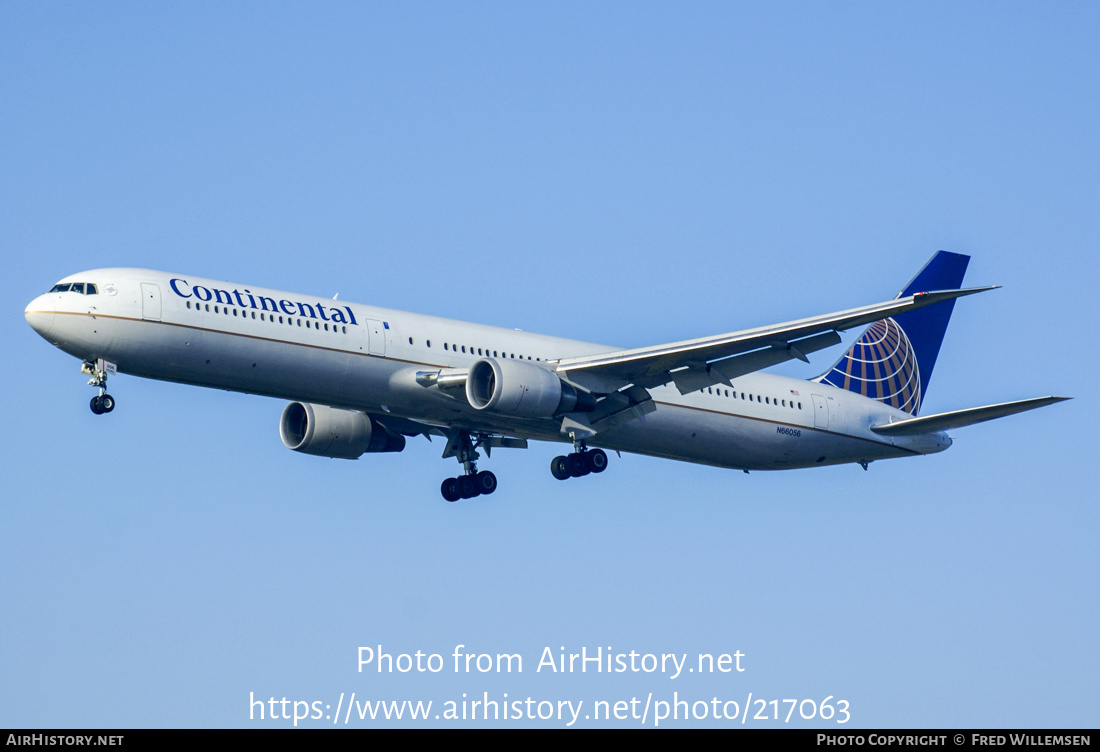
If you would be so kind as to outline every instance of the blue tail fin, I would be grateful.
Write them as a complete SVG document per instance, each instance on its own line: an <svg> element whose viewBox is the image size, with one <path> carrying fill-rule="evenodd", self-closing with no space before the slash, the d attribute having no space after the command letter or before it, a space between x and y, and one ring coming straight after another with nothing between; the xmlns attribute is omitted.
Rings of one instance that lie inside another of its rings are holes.
<svg viewBox="0 0 1100 752"><path fill-rule="evenodd" d="M915 415L919 412L953 309L955 301L949 300L872 324L828 372L817 380L870 397ZM899 298L917 293L960 288L970 257L939 250L899 294Z"/></svg>

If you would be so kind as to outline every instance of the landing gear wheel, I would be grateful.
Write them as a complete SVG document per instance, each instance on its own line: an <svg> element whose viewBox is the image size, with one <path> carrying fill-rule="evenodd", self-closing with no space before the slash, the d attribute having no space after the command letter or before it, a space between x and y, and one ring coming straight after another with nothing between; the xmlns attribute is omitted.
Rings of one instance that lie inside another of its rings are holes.
<svg viewBox="0 0 1100 752"><path fill-rule="evenodd" d="M605 452L599 448L586 453L586 464L589 471L593 473L601 473L608 467L608 458Z"/></svg>
<svg viewBox="0 0 1100 752"><path fill-rule="evenodd" d="M455 502L459 500L460 496L457 485L457 478L446 478L441 485L441 493L444 499L449 502Z"/></svg>
<svg viewBox="0 0 1100 752"><path fill-rule="evenodd" d="M487 495L493 493L497 487L497 480L495 475L490 471L484 471L477 473L474 477L474 485L480 495Z"/></svg>
<svg viewBox="0 0 1100 752"><path fill-rule="evenodd" d="M479 491L474 482L474 476L464 475L457 478L457 485L461 499L468 499L473 498L479 495Z"/></svg>
<svg viewBox="0 0 1100 752"><path fill-rule="evenodd" d="M565 480L571 477L567 463L567 458L564 456L559 456L552 459L550 468L552 475L559 480Z"/></svg>
<svg viewBox="0 0 1100 752"><path fill-rule="evenodd" d="M98 415L111 412L115 406L115 401L110 395L105 393L92 398L90 402L90 407L93 413Z"/></svg>
<svg viewBox="0 0 1100 752"><path fill-rule="evenodd" d="M571 477L581 477L590 473L586 459L585 454L581 453L571 453L566 460L569 473Z"/></svg>

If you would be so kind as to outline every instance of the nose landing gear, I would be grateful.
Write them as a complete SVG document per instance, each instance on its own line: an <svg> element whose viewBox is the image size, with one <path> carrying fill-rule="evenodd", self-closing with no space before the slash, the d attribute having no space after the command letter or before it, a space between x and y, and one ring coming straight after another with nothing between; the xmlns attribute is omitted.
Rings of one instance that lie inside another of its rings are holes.
<svg viewBox="0 0 1100 752"><path fill-rule="evenodd" d="M117 372L115 364L98 358L95 362L86 361L82 363L81 372L92 377L87 384L98 388L99 394L92 398L90 404L91 411L97 415L111 412L115 407L115 399L106 392L107 376Z"/></svg>
<svg viewBox="0 0 1100 752"><path fill-rule="evenodd" d="M92 398L90 404L91 411L97 415L111 412L115 406L115 399L105 392Z"/></svg>

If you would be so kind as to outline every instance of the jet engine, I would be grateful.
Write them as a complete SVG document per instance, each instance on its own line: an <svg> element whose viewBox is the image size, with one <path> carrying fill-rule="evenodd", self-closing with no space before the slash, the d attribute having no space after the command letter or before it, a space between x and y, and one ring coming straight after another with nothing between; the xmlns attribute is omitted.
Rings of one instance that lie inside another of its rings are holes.
<svg viewBox="0 0 1100 752"><path fill-rule="evenodd" d="M293 450L313 455L334 458L355 459L367 452L401 452L405 447L405 439L403 435L393 433L368 415L359 411L339 409L317 404L291 402L285 407L280 420L280 436L285 446Z"/></svg>
<svg viewBox="0 0 1100 752"><path fill-rule="evenodd" d="M466 381L466 397L473 408L524 418L545 418L572 412L589 412L596 408L596 400L592 395L578 390L563 381L551 371L535 364L513 360L480 359L470 367Z"/></svg>

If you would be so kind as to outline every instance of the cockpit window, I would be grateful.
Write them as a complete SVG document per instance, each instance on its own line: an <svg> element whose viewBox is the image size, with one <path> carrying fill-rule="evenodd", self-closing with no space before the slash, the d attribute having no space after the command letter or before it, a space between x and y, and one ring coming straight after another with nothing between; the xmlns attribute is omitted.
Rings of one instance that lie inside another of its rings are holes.
<svg viewBox="0 0 1100 752"><path fill-rule="evenodd" d="M55 285L50 291L51 293L64 292L74 292L89 295L94 295L99 293L96 285L92 283L65 283Z"/></svg>

